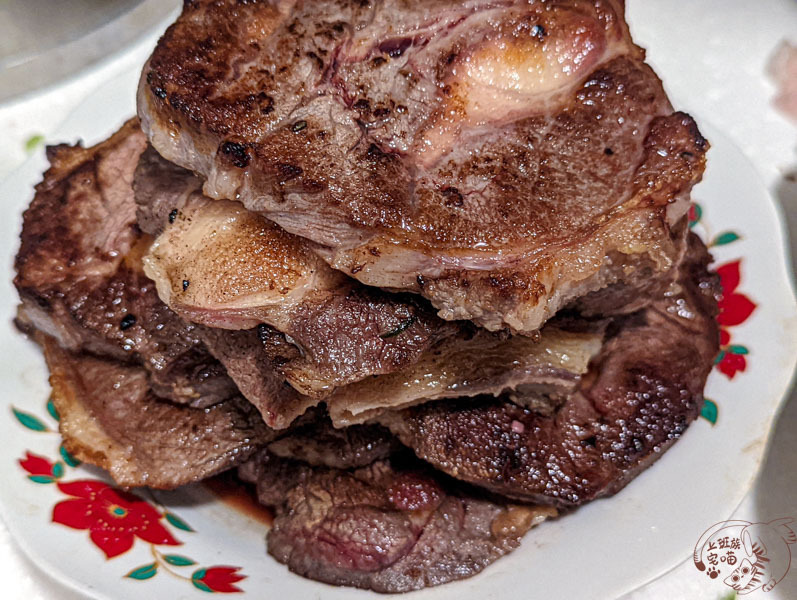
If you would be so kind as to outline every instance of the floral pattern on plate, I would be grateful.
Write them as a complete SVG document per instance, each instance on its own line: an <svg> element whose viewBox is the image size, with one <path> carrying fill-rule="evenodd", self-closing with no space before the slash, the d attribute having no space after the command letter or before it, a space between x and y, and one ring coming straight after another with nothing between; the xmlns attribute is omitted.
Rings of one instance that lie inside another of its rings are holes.
<svg viewBox="0 0 797 600"><path fill-rule="evenodd" d="M236 584L246 578L239 567L221 565L205 567L199 565L192 559L182 554L164 553L159 547L183 545L170 530L169 526L181 531L193 533L193 529L182 519L156 502L154 498L150 501L96 479L83 479L64 481L68 468L77 467L80 463L61 445L59 449L60 458L55 460L26 451L24 457L18 460L20 467L27 472L29 481L42 485L54 485L66 498L54 505L51 518L52 522L77 530L89 531L89 539L109 560L124 555L138 541L148 544L153 562L131 569L124 577L139 581L151 579L161 572L191 583L197 589L211 593L234 593L243 591ZM12 408L13 413L19 423L31 431L42 433L58 433L36 415ZM57 422L58 414L51 401L47 403L47 411ZM194 568L189 576L180 571L187 567Z"/></svg>
<svg viewBox="0 0 797 600"><path fill-rule="evenodd" d="M731 328L740 325L748 320L758 306L743 293L737 292L741 281L741 258L714 267L719 276L722 295L718 303L719 313L717 320L720 327L720 351L715 360L715 367L729 379L733 379L737 373L747 370L747 356L750 351L746 345L731 343ZM710 240L707 244L709 248L727 245L742 239L736 231L727 231L711 236L703 219L703 207L695 202L689 209L689 228L700 226L704 233L703 240ZM700 415L713 424L717 422L719 410L716 402L706 398Z"/></svg>

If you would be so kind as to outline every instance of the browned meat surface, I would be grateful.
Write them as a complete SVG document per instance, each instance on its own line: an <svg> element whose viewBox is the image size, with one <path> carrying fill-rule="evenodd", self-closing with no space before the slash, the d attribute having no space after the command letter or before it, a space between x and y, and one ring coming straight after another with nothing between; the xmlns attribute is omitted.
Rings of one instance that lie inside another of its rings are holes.
<svg viewBox="0 0 797 600"><path fill-rule="evenodd" d="M543 416L503 400L484 399L470 403L447 401L425 404L397 414L387 414L379 419L422 458L450 475L507 496L543 504L573 506L617 491L664 453L699 413L705 381L719 347L716 297L719 292L717 277L706 270L710 258L700 239L691 234L686 261L680 266L680 276L670 290L647 308L619 320L577 393L572 394L554 416Z"/></svg>
<svg viewBox="0 0 797 600"><path fill-rule="evenodd" d="M440 584L474 575L503 555L516 548L526 531L557 512L549 507L519 506L501 500L489 499L434 472L418 461L399 456L352 470L315 467L262 452L238 470L243 480L256 483L260 502L275 507L276 517L268 536L268 551L296 573L328 583L366 588L381 592L402 592Z"/></svg>
<svg viewBox="0 0 797 600"><path fill-rule="evenodd" d="M183 317L209 326L198 333L213 354L222 362L246 398L271 398L269 407L259 403L270 425L282 428L314 402L311 398L325 398L336 426L364 421L387 408L397 408L436 398L513 391L517 400L541 406L572 391L601 343L601 332L579 335L548 328L538 336L509 338L440 321L422 304L408 297L366 288L328 267L309 251L307 242L231 202L213 202L202 195L195 175L167 163L150 149L143 154L135 179L138 218L148 233L158 236L144 260L147 273L157 282L160 296ZM304 396L293 395L267 376L275 370ZM270 324L253 330L232 332L210 326L236 328L255 325L262 320Z"/></svg>
<svg viewBox="0 0 797 600"><path fill-rule="evenodd" d="M131 121L109 140L91 148L59 146L49 150L51 166L24 216L21 245L15 264L17 273L15 284L21 296L20 323L28 329L37 329L57 339L62 347L75 352L83 351L143 365L151 375L153 387L164 397L198 406L207 406L236 394L235 386L198 339L195 326L180 319L159 300L155 286L141 271L140 256L147 246L135 224L135 206L131 184L135 166L146 142L136 122Z"/></svg>
<svg viewBox="0 0 797 600"><path fill-rule="evenodd" d="M356 425L340 429L334 428L328 419L318 419L304 426L297 426L279 439L269 444L267 452L279 458L296 460L312 466L320 466L341 469L356 468L366 466L378 460L383 460L398 451L402 446L388 430L378 425Z"/></svg>
<svg viewBox="0 0 797 600"><path fill-rule="evenodd" d="M483 331L449 337L429 349L413 364L392 373L367 377L355 383L337 387L332 379L319 378L319 369L305 358L297 347L286 341L285 336L271 329L236 331L202 328L198 333L212 354L221 361L243 395L257 405L270 427L284 428L308 408L318 404L319 398L298 393L307 378L314 378L332 392L324 400L335 427L343 427L367 421L387 410L393 410L440 398L460 398L482 394L500 395L508 392L512 401L540 412L550 413L576 388L591 359L600 349L603 337L602 327L593 327L583 332L561 330L549 325L535 338L520 336L507 338ZM275 373L280 373L292 387L287 387Z"/></svg>
<svg viewBox="0 0 797 600"><path fill-rule="evenodd" d="M465 336L453 336L444 340L422 355L416 363L398 372L364 380L338 389L325 400L330 415L336 426L364 422L376 417L387 409L394 410L442 398L466 398L484 394L498 396L507 393L514 403L548 414L554 411L578 386L592 358L602 348L603 332L600 326L581 332L566 331L550 325L543 328L536 338L524 336L503 337L480 330Z"/></svg>
<svg viewBox="0 0 797 600"><path fill-rule="evenodd" d="M429 306L415 298L368 289L331 268L313 254L304 240L289 234L263 217L247 212L239 203L211 201L200 193L198 180L190 173L175 168L149 150L143 156L135 181L139 221L146 232L158 236L144 259L145 271L156 282L161 299L185 319L215 328L248 329L265 323L285 335L302 351L300 357L276 366L299 392L315 397L325 397L338 387L378 374L395 372L412 364L437 341L458 332L458 328L437 318ZM261 335L277 335L269 328L261 329Z"/></svg>
<svg viewBox="0 0 797 600"><path fill-rule="evenodd" d="M535 3L437 0L430 2L330 0L273 3L199 0L184 4L183 14L159 43L143 73L139 94L139 115L152 144L165 158L205 176L204 192L216 199L235 199L293 233L308 238L331 265L369 285L419 292L430 299L444 319L470 319L487 328L532 332L572 299L617 281L639 281L636 271L664 272L677 262L678 248L669 229L685 214L690 189L702 174L707 145L690 116L673 111L659 81L629 37L621 0L548 0Z"/></svg>
<svg viewBox="0 0 797 600"><path fill-rule="evenodd" d="M275 332L272 339L262 340L255 330L232 331L202 328L200 334L207 348L225 367L229 375L235 382L241 394L256 406L269 426L278 429L284 429L309 408L318 404L320 399L299 393L295 388L291 379L284 380L281 372L288 372L294 361L301 361L298 349Z"/></svg>
<svg viewBox="0 0 797 600"><path fill-rule="evenodd" d="M241 393L261 410L269 426L285 428L308 407L318 403L285 386L281 376L258 356L263 355L261 342L254 358L262 368L251 373L233 352L221 357L229 360L232 379L223 363L215 359L205 344L205 328L183 320L160 300L154 283L142 271L142 257L151 242L136 226L136 207L132 185L134 171L146 143L136 122L130 122L108 141L86 150L79 147L60 147L51 154L52 165L24 217L21 248L16 260L17 274L15 283L22 299L18 321L25 331L37 330L54 337L63 348L142 365L150 375L150 385L157 395L196 407L207 407ZM227 348L236 340L226 340Z"/></svg>
<svg viewBox="0 0 797 600"><path fill-rule="evenodd" d="M28 328L56 336L63 347L141 364L150 372L152 387L159 395L196 406L208 406L240 393L258 408L269 426L281 429L327 396L337 426L362 421L388 409L412 405L425 399L513 391L539 405L546 405L551 394L561 396L574 387L600 342L600 335L586 336L545 330L540 336L511 339L444 323L419 302L365 287L337 274L338 287L320 290L309 284L299 291L299 301L294 310L283 310L278 322L287 329L287 335L263 324L255 329L235 331L188 324L162 303L152 282L141 271L141 260L150 242L135 227L129 162L135 162L139 152L127 157L111 141L90 151L64 148L25 216L17 282L23 301L19 321ZM140 197L146 192L157 212L192 197L190 176L145 154L137 185ZM70 235L77 245L91 234L100 237L99 228L105 237L124 239L106 254L92 258L95 271L88 275L74 264L72 246L58 242ZM57 170L62 161L78 153L88 154L86 169L109 162L126 176L111 183L101 180L87 192L75 193L71 189L82 181L83 167ZM265 246L260 250L269 264L294 263L304 244L296 238L292 248ZM125 219L82 221L86 213L112 209L127 215ZM224 278L225 262L194 281L197 288ZM142 141L131 123L114 139ZM151 173L158 166L164 194L156 193ZM236 224L223 219L215 226L235 230ZM149 222L141 201L137 215L143 223ZM200 221L206 218L202 210L185 219ZM196 251L213 255L216 249L212 244ZM241 299L240 286L231 285L233 298ZM53 181L61 182L53 193L44 186ZM113 207L105 206L107 196L116 200ZM350 382L359 382L355 389L345 391ZM335 273L323 263L319 268Z"/></svg>
<svg viewBox="0 0 797 600"><path fill-rule="evenodd" d="M106 469L119 485L169 489L200 480L239 464L276 436L263 422L256 410L240 397L232 398L207 409L198 409L176 405L156 396L150 388L146 371L140 367L115 361L71 353L62 349L54 339L38 334L37 338L44 348L53 390L52 398L60 416L60 429L66 448L79 459Z"/></svg>

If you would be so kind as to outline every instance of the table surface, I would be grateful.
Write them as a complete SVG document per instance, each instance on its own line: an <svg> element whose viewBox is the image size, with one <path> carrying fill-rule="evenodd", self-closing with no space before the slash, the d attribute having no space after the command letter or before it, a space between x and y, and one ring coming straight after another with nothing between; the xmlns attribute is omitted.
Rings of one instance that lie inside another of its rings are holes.
<svg viewBox="0 0 797 600"><path fill-rule="evenodd" d="M797 262L797 125L773 111L770 102L775 90L764 74L768 59L781 40L797 41L797 0L724 1L720 10L706 11L707 3L688 0L627 0L629 16L635 38L648 48L648 60L662 77L676 107L686 106L699 122L704 119L723 130L752 160L785 215L792 244L792 266ZM140 67L157 38L157 30L88 72L13 104L0 105L0 127L4 142L0 147L0 180L12 173L28 156L27 142L38 135L51 142L50 136L66 116L103 81ZM757 482L733 516L747 521L765 521L784 516L797 516L797 393L793 392L777 424L766 461ZM7 600L84 599L81 595L67 590L35 567L19 550L0 521L0 576ZM685 563L628 596L623 600L650 600L678 598L721 598L728 589L697 572L685 556ZM780 600L797 598L797 567L765 597ZM684 57L673 51L696 37L705 41L705 51L700 57ZM646 44L647 39L661 39L647 34L654 27L673 31L667 47ZM745 51L740 55L738 45L743 43Z"/></svg>

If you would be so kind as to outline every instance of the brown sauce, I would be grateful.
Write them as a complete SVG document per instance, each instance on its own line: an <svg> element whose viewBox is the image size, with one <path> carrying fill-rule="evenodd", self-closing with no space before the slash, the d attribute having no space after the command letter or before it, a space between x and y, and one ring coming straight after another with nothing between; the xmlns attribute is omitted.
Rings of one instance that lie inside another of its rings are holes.
<svg viewBox="0 0 797 600"><path fill-rule="evenodd" d="M271 526L274 518L273 512L267 507L261 504L257 500L254 487L239 480L231 472L227 472L203 481L204 486L208 489L217 497L219 501L258 522Z"/></svg>

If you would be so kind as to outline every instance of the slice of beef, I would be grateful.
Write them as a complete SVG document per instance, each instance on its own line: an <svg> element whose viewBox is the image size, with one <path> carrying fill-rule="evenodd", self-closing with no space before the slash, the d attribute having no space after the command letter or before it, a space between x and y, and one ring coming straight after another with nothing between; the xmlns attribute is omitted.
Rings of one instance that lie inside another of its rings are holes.
<svg viewBox="0 0 797 600"><path fill-rule="evenodd" d="M232 331L207 328L200 328L200 335L208 350L222 363L242 394L256 406L269 426L278 429L284 429L311 407L318 405L319 398L302 394L295 388L299 386L290 378L291 368L295 361L301 362L298 349L276 333L264 342L255 330ZM284 373L289 375L287 380L283 378Z"/></svg>
<svg viewBox="0 0 797 600"><path fill-rule="evenodd" d="M436 0L432 2L333 0L272 3L199 0L184 4L183 14L161 39L142 74L138 103L142 124L153 145L165 158L205 176L204 192L215 199L235 199L292 233L308 238L331 265L371 286L423 293L446 319L469 319L491 330L507 327L529 334L574 298L615 282L640 280L637 271L664 272L677 262L678 249L670 229L686 213L689 191L702 175L707 143L688 114L674 112L657 77L644 62L644 51L632 43L620 0L470 1Z"/></svg>
<svg viewBox="0 0 797 600"><path fill-rule="evenodd" d="M370 289L339 274L314 257L304 240L281 231L277 226L231 202L212 201L202 195L195 175L169 164L149 148L142 156L135 181L139 220L150 233L158 236L144 259L147 272L157 283L161 298L185 318L211 326L245 327L265 321L257 330L229 332L210 327L201 330L200 337L223 364L244 395L250 398L271 398L270 407L259 403L269 424L281 428L313 402L308 398L301 402L267 379L275 369L298 391L313 398L325 398L337 427L363 421L388 408L395 408L434 398L514 391L516 398L542 408L562 398L574 388L589 359L600 346L601 334L579 335L548 329L533 338L498 336L443 322L413 298Z"/></svg>
<svg viewBox="0 0 797 600"><path fill-rule="evenodd" d="M502 556L516 548L525 532L556 513L551 507L519 506L504 501L486 498L439 475L417 461L396 457L350 471L310 466L263 452L238 470L242 479L256 483L260 502L275 507L276 517L268 536L268 552L298 574L329 583L370 589L380 592L405 592L472 576Z"/></svg>
<svg viewBox="0 0 797 600"><path fill-rule="evenodd" d="M57 338L62 347L75 352L86 352L144 366L151 375L152 384L162 396L197 407L208 406L237 394L235 385L224 368L203 346L197 334L197 327L182 320L161 302L151 281L138 270L124 263L117 272L89 292L80 280L62 292L39 289L37 297L29 290L20 291L22 299L17 321L26 329L35 328Z"/></svg>
<svg viewBox="0 0 797 600"><path fill-rule="evenodd" d="M157 283L160 296L165 303L188 320L212 327L247 330L265 322L287 332L300 305L316 303L343 286L348 278L329 267L311 251L305 241L286 232L263 217L250 213L239 203L226 201L216 203L201 193L201 180L192 173L163 160L151 146L142 154L134 181L138 222L143 231L156 237L144 260L146 272Z"/></svg>
<svg viewBox="0 0 797 600"><path fill-rule="evenodd" d="M616 492L663 454L697 416L702 405L704 384L718 350L719 338L715 317L717 313L718 278L706 270L710 258L701 240L691 234L688 253L675 286L648 308L617 320L590 373L582 379L580 387L553 416L541 416L508 401L483 398L469 403L446 401L425 404L400 413L384 415L378 420L389 428L420 457L453 476L507 496L538 503L572 506Z"/></svg>
<svg viewBox="0 0 797 600"><path fill-rule="evenodd" d="M24 215L20 249L15 264L17 274L14 282L21 297L20 324L55 337L64 348L74 352L86 352L143 365L151 375L153 384L161 395L196 406L206 406L236 395L235 387L223 369L204 348L196 334L196 326L183 321L160 301L154 285L142 272L140 258L148 244L136 226L132 181L135 168L146 141L136 121L130 121L110 139L92 148L58 146L48 150L51 165Z"/></svg>
<svg viewBox="0 0 797 600"><path fill-rule="evenodd" d="M36 186L36 195L24 215L22 243L15 263L17 274L15 283L20 290L59 289L69 288L74 280L86 280L88 286L113 275L137 239L131 184L138 159L147 144L136 120L131 120L109 139L91 148L62 145L47 148L50 165L42 182ZM70 266L69 270L62 268L67 259Z"/></svg>
<svg viewBox="0 0 797 600"><path fill-rule="evenodd" d="M247 329L266 323L300 349L300 357L277 368L299 392L310 396L325 397L336 388L375 375L394 372L416 362L420 355L441 339L456 333L458 328L437 318L430 307L416 298L368 289L329 267L310 250L306 242L233 202L215 202L202 195L196 178L188 171L180 171L150 151L144 152L135 182L139 221L147 232L158 236L144 259L146 273L156 282L161 299L185 319L214 328ZM280 335L262 328L261 335Z"/></svg>
<svg viewBox="0 0 797 600"><path fill-rule="evenodd" d="M275 432L267 427L255 409L239 395L204 410L174 404L155 395L150 387L146 371L142 367L65 351L53 338L37 334L37 340L44 348L53 390L52 398L60 416L59 426L66 449L79 459L107 470L116 483L123 486L148 486L153 488L170 489L206 478L243 462L259 448L276 437Z"/></svg>
<svg viewBox="0 0 797 600"><path fill-rule="evenodd" d="M386 429L377 425L355 425L337 430L327 418L325 419L307 425L293 428L285 435L268 445L268 453L280 458L296 460L312 466L324 466L339 469L345 469L363 467L387 458L401 448L401 443Z"/></svg>
<svg viewBox="0 0 797 600"><path fill-rule="evenodd" d="M498 396L511 392L512 402L549 415L576 389L592 358L601 348L603 337L602 327L598 324L586 331L578 332L567 331L550 325L543 328L536 337L518 336L505 337L479 329L469 335L451 336L422 355L418 362L401 371L364 380L336 390L326 401L330 416L338 427L367 421L388 410L394 410L442 398L464 398L487 394Z"/></svg>

